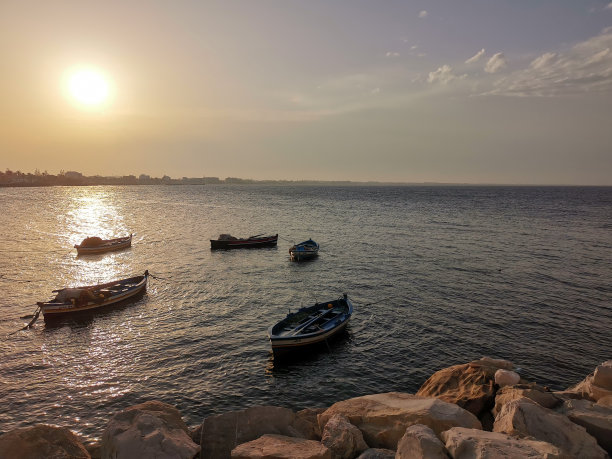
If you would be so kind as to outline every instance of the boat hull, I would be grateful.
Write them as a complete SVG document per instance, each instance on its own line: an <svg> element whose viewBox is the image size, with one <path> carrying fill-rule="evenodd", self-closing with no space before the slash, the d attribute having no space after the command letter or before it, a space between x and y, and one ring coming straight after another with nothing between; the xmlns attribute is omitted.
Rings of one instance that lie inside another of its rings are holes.
<svg viewBox="0 0 612 459"><path fill-rule="evenodd" d="M138 276L117 281L93 286L77 287L73 290L79 290L90 291L92 295L98 297L95 299L89 299L86 301L67 301L59 302L53 301L37 303L43 315L45 322L49 323L79 316L89 315L95 313L112 309L112 308L128 301L141 297L146 291L148 276L148 271L142 276Z"/></svg>
<svg viewBox="0 0 612 459"><path fill-rule="evenodd" d="M252 238L245 239L225 240L210 240L212 250L227 249L256 248L273 247L277 245L278 235L273 236Z"/></svg>
<svg viewBox="0 0 612 459"><path fill-rule="evenodd" d="M268 330L268 335L275 358L312 348L326 342L333 337L344 330L348 324L352 315L353 307L349 299L345 296L344 298L327 303L316 304L310 307L300 309L296 314L291 314Z"/></svg>
<svg viewBox="0 0 612 459"><path fill-rule="evenodd" d="M89 247L83 247L80 245L76 245L74 246L77 250L78 255L99 254L114 251L122 250L131 247L132 235L124 238L115 239L108 241L99 246Z"/></svg>
<svg viewBox="0 0 612 459"><path fill-rule="evenodd" d="M309 240L292 246L289 250L291 260L295 261L299 261L310 260L318 256L319 246L314 240Z"/></svg>

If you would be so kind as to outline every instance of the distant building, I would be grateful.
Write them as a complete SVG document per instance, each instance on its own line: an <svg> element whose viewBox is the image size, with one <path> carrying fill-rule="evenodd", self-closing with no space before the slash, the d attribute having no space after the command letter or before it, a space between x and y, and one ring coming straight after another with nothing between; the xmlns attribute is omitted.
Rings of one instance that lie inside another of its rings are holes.
<svg viewBox="0 0 612 459"><path fill-rule="evenodd" d="M83 177L82 173L74 171L68 171L64 173L64 176L69 179L82 179Z"/></svg>

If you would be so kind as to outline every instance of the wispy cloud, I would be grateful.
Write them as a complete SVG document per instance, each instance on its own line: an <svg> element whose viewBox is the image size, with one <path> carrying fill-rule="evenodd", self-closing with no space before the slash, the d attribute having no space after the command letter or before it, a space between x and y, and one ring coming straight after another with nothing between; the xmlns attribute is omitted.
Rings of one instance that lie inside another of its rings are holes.
<svg viewBox="0 0 612 459"><path fill-rule="evenodd" d="M485 66L485 72L493 74L505 68L507 64L504 54L500 52L493 55L487 62Z"/></svg>
<svg viewBox="0 0 612 459"><path fill-rule="evenodd" d="M477 62L483 57L485 53L485 49L483 48L473 56L465 61L465 64L469 64Z"/></svg>
<svg viewBox="0 0 612 459"><path fill-rule="evenodd" d="M429 73L427 80L428 83L432 84L439 83L445 85L456 79L461 79L466 78L467 75L456 75L453 71L452 67L448 65L443 65L435 71Z"/></svg>
<svg viewBox="0 0 612 459"><path fill-rule="evenodd" d="M495 89L490 93L497 94L524 96L551 96L600 91L612 92L612 28L607 28L599 35L578 44L566 52L560 53L554 53L550 52L543 54L532 61L527 68L515 72L495 82Z"/></svg>
<svg viewBox="0 0 612 459"><path fill-rule="evenodd" d="M605 9L609 9L612 10L612 2L608 4L605 8Z"/></svg>
<svg viewBox="0 0 612 459"><path fill-rule="evenodd" d="M386 57L390 58L394 57L398 57L401 55L397 52L388 51L385 55Z"/></svg>
<svg viewBox="0 0 612 459"><path fill-rule="evenodd" d="M419 12L418 17L421 18L426 18L428 16L428 12L425 10L423 10Z"/></svg>

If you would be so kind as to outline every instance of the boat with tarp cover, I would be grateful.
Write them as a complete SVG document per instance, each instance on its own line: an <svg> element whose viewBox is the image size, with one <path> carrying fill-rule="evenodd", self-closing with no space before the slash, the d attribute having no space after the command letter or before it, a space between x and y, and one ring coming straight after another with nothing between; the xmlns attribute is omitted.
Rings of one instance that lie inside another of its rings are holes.
<svg viewBox="0 0 612 459"><path fill-rule="evenodd" d="M249 248L273 247L277 245L278 238L278 234L271 236L264 236L261 234L244 238L237 238L228 234L221 234L217 240L210 240L211 245L211 249L226 249Z"/></svg>
<svg viewBox="0 0 612 459"><path fill-rule="evenodd" d="M110 306L145 293L149 274L148 270L141 275L95 285L64 288L52 291L57 295L52 299L46 302L37 302L46 322L74 316L79 314L95 312L106 309Z"/></svg>
<svg viewBox="0 0 612 459"><path fill-rule="evenodd" d="M329 302L317 303L313 306L301 308L296 313L290 313L282 320L268 329L268 334L275 357L284 355L293 351L304 349L324 342L344 329L350 320L353 310L353 306L346 293L340 298Z"/></svg>
<svg viewBox="0 0 612 459"><path fill-rule="evenodd" d="M85 238L80 244L74 245L79 255L88 254L98 254L127 248L131 246L132 238L132 233L129 236L105 240L95 236Z"/></svg>
<svg viewBox="0 0 612 459"><path fill-rule="evenodd" d="M315 258L318 254L319 248L319 244L311 239L297 244L296 244L289 249L290 257L292 260L297 261L307 260Z"/></svg>

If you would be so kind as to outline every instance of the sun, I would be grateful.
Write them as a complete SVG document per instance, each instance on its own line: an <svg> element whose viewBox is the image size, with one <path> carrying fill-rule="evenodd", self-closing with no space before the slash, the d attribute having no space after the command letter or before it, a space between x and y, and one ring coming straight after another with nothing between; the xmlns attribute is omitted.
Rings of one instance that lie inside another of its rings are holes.
<svg viewBox="0 0 612 459"><path fill-rule="evenodd" d="M67 79L67 86L68 92L72 99L84 106L91 107L101 106L108 101L110 92L109 82L103 73L95 69L87 68L80 68L70 72Z"/></svg>

